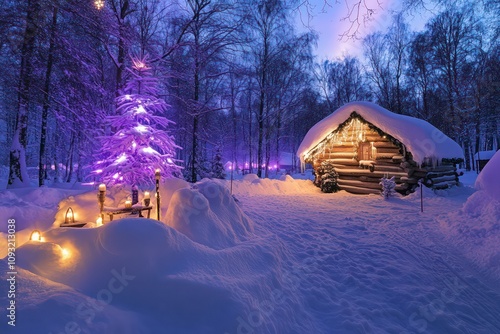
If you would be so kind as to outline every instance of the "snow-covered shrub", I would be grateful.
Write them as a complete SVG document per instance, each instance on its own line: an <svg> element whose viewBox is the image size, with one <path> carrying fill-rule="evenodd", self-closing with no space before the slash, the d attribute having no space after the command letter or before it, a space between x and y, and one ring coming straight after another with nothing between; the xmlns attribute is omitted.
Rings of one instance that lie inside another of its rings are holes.
<svg viewBox="0 0 500 334"><path fill-rule="evenodd" d="M395 181L395 177L393 175L390 179L386 176L384 176L379 184L382 186L381 195L385 198L383 199L388 199L389 197L393 197L396 193L395 189L396 185Z"/></svg>
<svg viewBox="0 0 500 334"><path fill-rule="evenodd" d="M331 163L332 162L324 161L321 164L320 172L319 176L320 180L320 187L323 192L328 193L337 192L339 189L337 179L338 181L338 174Z"/></svg>

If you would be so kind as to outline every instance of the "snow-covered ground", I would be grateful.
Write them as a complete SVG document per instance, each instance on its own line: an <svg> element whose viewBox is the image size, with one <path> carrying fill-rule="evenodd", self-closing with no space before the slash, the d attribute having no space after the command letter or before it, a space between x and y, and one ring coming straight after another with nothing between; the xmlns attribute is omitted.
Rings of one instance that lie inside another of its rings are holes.
<svg viewBox="0 0 500 334"><path fill-rule="evenodd" d="M345 193L323 194L308 180L296 180L288 176L278 180L258 179L251 174L233 182L232 188L238 203L229 195L230 181L203 181L193 188L180 180L162 187L162 223L153 220L131 218L117 219L98 228L66 229L56 227L70 204L82 220L94 222L97 212L96 190L83 189L26 189L0 192L0 219L16 218L18 223L16 329L7 325L6 306L8 302L7 259L0 260L0 303L2 310L0 328L8 333L296 333L500 333L500 227L498 200L473 189L475 175L470 173L461 178L465 186L435 194L424 188L424 212L420 213L420 193L384 200L377 195L362 196ZM126 194L124 188L109 192L106 206L118 206ZM42 231L46 242L25 242L35 227ZM1 243L0 250L5 257L6 244ZM7 231L2 222L3 239Z"/></svg>

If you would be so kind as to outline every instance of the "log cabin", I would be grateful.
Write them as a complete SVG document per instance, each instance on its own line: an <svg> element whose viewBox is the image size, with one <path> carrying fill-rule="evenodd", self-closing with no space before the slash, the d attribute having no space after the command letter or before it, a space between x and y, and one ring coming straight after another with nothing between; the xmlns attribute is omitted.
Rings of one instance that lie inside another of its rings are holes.
<svg viewBox="0 0 500 334"><path fill-rule="evenodd" d="M409 194L417 188L420 180L427 186L434 189L443 189L457 185L459 181L456 164L464 160L463 149L454 141L426 121L408 116L393 113L371 102L352 102L343 106L312 127L308 132L299 147L297 154L304 170L306 164L310 164L317 172L322 162L328 162L333 166L338 176L338 189L357 194L379 194L381 190L380 180L384 177L395 177L397 191L402 194ZM321 176L316 174L316 179Z"/></svg>

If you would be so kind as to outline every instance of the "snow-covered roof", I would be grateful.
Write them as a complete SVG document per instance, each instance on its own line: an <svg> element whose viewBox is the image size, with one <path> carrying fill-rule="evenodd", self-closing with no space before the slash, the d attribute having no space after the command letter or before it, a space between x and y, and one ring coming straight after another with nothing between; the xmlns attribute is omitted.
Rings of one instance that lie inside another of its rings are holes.
<svg viewBox="0 0 500 334"><path fill-rule="evenodd" d="M495 153L495 154L489 161L485 166L478 176L476 180L475 185L476 189L486 191L490 196L500 202L500 175L497 173L500 169L500 150Z"/></svg>
<svg viewBox="0 0 500 334"><path fill-rule="evenodd" d="M488 151L480 151L475 153L474 158L476 160L488 160L492 158L495 154L496 152L495 150L492 150Z"/></svg>
<svg viewBox="0 0 500 334"><path fill-rule="evenodd" d="M414 160L419 163L423 162L425 158L443 159L464 158L463 150L458 144L426 121L408 116L393 113L373 103L372 102L351 102L341 107L315 125L309 130L298 149L297 155L303 161L306 154L325 138L328 134L337 129L339 125L348 119L354 111L364 119L401 142L405 145L408 151L412 153Z"/></svg>

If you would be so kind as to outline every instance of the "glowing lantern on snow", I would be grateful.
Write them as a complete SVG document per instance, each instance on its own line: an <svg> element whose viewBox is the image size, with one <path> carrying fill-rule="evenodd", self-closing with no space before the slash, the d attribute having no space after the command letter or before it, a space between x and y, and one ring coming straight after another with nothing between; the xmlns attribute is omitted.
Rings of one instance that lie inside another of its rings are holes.
<svg viewBox="0 0 500 334"><path fill-rule="evenodd" d="M98 226L98 227L103 225L103 221L102 217L98 217L96 221L96 226Z"/></svg>
<svg viewBox="0 0 500 334"><path fill-rule="evenodd" d="M30 237L30 241L42 241L42 237L40 232L39 230L35 230L31 233Z"/></svg>
<svg viewBox="0 0 500 334"><path fill-rule="evenodd" d="M62 258L65 259L69 258L71 256L71 252L67 249L66 248L62 248L61 250Z"/></svg>
<svg viewBox="0 0 500 334"><path fill-rule="evenodd" d="M69 207L66 212L65 217L65 224L73 224L75 221L73 209L70 207Z"/></svg>
<svg viewBox="0 0 500 334"><path fill-rule="evenodd" d="M144 203L146 207L147 205L147 208L150 204L150 194L147 190L144 194Z"/></svg>

